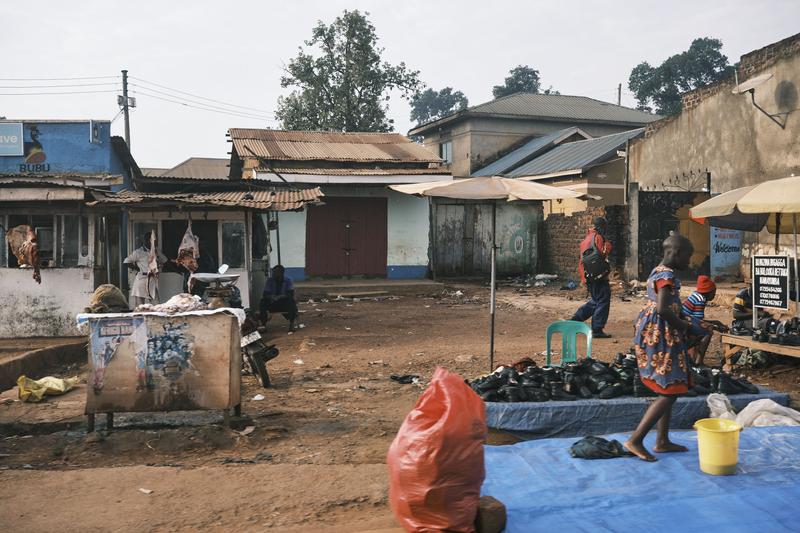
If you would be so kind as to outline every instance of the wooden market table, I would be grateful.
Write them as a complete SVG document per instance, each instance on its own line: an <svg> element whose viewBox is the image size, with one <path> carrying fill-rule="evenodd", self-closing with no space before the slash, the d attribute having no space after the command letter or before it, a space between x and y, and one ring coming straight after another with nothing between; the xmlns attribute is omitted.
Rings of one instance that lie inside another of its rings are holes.
<svg viewBox="0 0 800 533"><path fill-rule="evenodd" d="M721 334L721 340L723 347L723 352L725 361L724 370L729 372L732 366L731 359L733 356L744 348L750 348L778 354L800 358L800 347L755 341L751 337L728 334Z"/></svg>

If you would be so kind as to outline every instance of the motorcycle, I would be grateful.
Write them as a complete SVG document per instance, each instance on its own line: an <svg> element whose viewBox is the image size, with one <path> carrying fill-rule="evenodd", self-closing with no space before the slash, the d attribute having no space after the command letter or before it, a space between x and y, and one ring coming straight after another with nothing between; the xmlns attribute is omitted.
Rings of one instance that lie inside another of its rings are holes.
<svg viewBox="0 0 800 533"><path fill-rule="evenodd" d="M264 328L257 319L248 313L246 319L241 328L241 339L240 343L243 357L243 371L250 373L258 377L262 387L267 388L271 386L271 383L267 367L267 363L279 355L279 349L274 345L267 345L262 338L261 332Z"/></svg>

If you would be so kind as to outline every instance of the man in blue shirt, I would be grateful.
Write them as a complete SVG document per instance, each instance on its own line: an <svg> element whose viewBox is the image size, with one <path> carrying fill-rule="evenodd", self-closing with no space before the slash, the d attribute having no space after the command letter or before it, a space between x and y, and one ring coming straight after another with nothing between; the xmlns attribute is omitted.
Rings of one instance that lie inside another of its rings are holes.
<svg viewBox="0 0 800 533"><path fill-rule="evenodd" d="M291 332L295 329L295 324L298 314L298 309L294 297L294 286L291 278L285 276L285 268L281 265L276 265L272 270L272 274L267 280L260 304L260 315L262 320L266 323L269 313L281 312L289 322L289 328Z"/></svg>

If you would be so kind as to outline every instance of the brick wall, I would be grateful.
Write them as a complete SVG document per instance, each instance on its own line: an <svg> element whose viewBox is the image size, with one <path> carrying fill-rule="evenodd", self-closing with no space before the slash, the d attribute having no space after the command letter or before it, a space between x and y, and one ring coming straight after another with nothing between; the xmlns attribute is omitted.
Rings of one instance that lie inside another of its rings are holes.
<svg viewBox="0 0 800 533"><path fill-rule="evenodd" d="M592 224L592 219L596 216L605 216L609 222L607 237L612 244L611 266L622 272L624 264L628 230L627 206L608 206L587 209L586 211L574 213L570 216L563 214L550 214L544 222L542 241L542 272L558 274L562 279L571 279L578 281L577 269L579 256L579 246Z"/></svg>

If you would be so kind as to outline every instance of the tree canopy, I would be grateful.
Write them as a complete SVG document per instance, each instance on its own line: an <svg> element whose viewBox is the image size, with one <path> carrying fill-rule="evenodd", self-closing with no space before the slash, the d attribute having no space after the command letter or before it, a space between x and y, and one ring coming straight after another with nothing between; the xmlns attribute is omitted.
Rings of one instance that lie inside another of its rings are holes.
<svg viewBox="0 0 800 533"><path fill-rule="evenodd" d="M722 43L719 39L706 37L693 40L688 50L667 58L661 65L654 67L644 61L632 69L629 78L628 87L635 95L638 109L665 115L675 114L681 112L681 94L712 83L731 75L733 67L728 62L728 58L721 53Z"/></svg>
<svg viewBox="0 0 800 533"><path fill-rule="evenodd" d="M464 94L460 91L454 91L452 87L446 87L438 91L428 88L426 90L418 92L411 98L411 108L410 119L417 124L421 124L433 121L464 109L468 106L468 100Z"/></svg>
<svg viewBox="0 0 800 533"><path fill-rule="evenodd" d="M503 85L495 85L492 91L494 98L498 98L520 92L527 92L549 94L560 94L551 87L543 91L541 89L541 80L539 71L527 65L519 65L509 71L509 76L505 78Z"/></svg>
<svg viewBox="0 0 800 533"><path fill-rule="evenodd" d="M285 68L285 74L281 79L282 88L294 87L290 95L279 97L276 114L285 129L385 132L393 130L393 120L387 117L388 105L391 90L399 90L403 98L409 98L417 92L421 85L418 71L410 70L403 62L393 65L381 59L384 49L378 46L378 38L374 27L367 17L370 13L346 10L329 25L319 21L312 31L312 37L304 43L311 51L307 51L300 47L298 54Z"/></svg>

